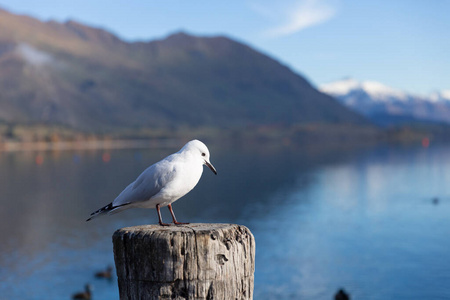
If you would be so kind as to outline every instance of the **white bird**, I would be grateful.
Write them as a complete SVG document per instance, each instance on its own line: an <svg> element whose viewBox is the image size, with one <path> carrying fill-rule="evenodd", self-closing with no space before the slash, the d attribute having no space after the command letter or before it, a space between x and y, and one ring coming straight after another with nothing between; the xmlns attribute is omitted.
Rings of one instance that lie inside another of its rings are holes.
<svg viewBox="0 0 450 300"><path fill-rule="evenodd" d="M107 205L92 213L88 221L100 215L116 213L126 209L134 207L145 208L156 208L158 215L160 225L167 226L170 224L163 223L160 211L160 207L168 206L173 219L173 223L177 225L186 223L181 223L176 220L171 204L186 194L194 188L200 179L203 171L203 165L208 166L217 176L217 171L210 162L210 154L206 145L198 140L192 140L185 145L177 152L152 165L140 174L137 179L126 187L117 197L114 201Z"/></svg>

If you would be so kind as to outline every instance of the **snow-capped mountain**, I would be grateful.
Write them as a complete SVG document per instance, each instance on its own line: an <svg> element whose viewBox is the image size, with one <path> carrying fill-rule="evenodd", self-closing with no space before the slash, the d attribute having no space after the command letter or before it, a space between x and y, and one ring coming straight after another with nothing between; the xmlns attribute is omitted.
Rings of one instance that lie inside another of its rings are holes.
<svg viewBox="0 0 450 300"><path fill-rule="evenodd" d="M334 97L347 106L363 114L376 123L383 125L387 125L405 122L419 121L434 122L441 122L450 123L450 90L436 92L426 96L413 94L389 87L378 82L372 81L366 81L360 82L353 79L345 79L322 85L318 88L323 92L328 94Z"/></svg>
<svg viewBox="0 0 450 300"><path fill-rule="evenodd" d="M433 102L446 101L450 101L450 90L444 90L439 92L435 92L431 94L430 93L429 100Z"/></svg>

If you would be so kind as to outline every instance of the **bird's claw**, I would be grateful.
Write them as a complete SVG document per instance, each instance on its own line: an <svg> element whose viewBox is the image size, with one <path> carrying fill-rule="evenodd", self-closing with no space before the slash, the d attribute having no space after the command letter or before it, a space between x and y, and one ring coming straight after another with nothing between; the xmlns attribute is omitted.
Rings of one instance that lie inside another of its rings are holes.
<svg viewBox="0 0 450 300"><path fill-rule="evenodd" d="M174 221L173 223L176 225L186 225L191 223L185 222L180 222Z"/></svg>

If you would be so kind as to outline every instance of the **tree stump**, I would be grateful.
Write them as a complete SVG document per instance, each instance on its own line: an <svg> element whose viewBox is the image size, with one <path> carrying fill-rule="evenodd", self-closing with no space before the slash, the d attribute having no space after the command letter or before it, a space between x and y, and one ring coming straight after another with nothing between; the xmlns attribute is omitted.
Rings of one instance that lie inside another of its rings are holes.
<svg viewBox="0 0 450 300"><path fill-rule="evenodd" d="M253 299L255 248L255 242L252 233L244 226L229 224L188 224L190 225L164 227L159 225L150 225L125 228L117 230L113 235L114 255L118 279L119 291L121 300L130 299Z"/></svg>

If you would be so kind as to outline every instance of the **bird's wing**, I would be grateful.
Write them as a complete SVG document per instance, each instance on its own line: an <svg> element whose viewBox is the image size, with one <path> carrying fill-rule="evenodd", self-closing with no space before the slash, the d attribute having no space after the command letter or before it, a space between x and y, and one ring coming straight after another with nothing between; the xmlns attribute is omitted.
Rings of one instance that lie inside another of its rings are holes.
<svg viewBox="0 0 450 300"><path fill-rule="evenodd" d="M159 192L175 175L175 170L169 160L165 159L148 167L143 173L141 173L137 179L126 187L113 202L113 206L117 206L132 203L140 202L148 200Z"/></svg>

